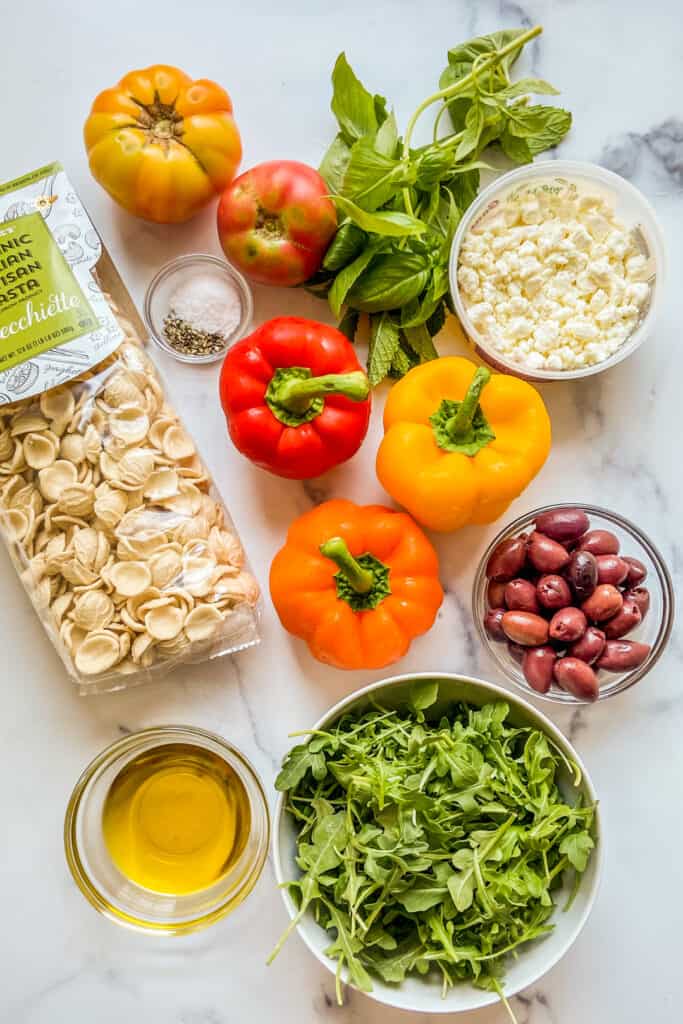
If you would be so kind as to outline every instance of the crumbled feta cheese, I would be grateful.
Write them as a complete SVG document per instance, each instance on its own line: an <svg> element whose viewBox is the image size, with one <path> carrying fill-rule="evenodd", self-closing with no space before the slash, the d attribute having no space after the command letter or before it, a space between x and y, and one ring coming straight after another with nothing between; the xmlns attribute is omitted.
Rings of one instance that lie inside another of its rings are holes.
<svg viewBox="0 0 683 1024"><path fill-rule="evenodd" d="M458 280L465 305L477 329L506 357L529 368L559 370L591 365L609 357L630 335L651 292L647 280L651 272L648 261L638 252L631 232L616 218L615 211L603 197L590 193L579 195L573 185L564 191L540 190L510 197L465 237L461 248Z"/></svg>

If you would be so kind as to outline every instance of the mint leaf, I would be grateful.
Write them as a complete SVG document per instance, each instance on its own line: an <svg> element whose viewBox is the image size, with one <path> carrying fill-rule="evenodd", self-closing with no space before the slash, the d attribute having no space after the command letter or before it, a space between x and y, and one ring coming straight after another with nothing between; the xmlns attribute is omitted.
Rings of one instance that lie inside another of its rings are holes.
<svg viewBox="0 0 683 1024"><path fill-rule="evenodd" d="M397 326L386 312L372 318L368 362L368 374L371 385L374 386L382 381L388 373L399 344L399 331Z"/></svg>
<svg viewBox="0 0 683 1024"><path fill-rule="evenodd" d="M572 117L569 112L558 107L549 107L538 105L534 105L529 107L521 106L508 107L506 112L509 118L509 132L513 135L525 139L533 156L547 149L557 145L564 137L571 127Z"/></svg>

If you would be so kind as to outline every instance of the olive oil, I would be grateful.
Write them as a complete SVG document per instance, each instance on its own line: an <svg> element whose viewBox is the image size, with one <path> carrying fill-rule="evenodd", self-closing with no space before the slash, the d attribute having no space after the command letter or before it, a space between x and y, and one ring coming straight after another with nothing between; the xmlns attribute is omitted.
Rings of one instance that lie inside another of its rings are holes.
<svg viewBox="0 0 683 1024"><path fill-rule="evenodd" d="M110 787L104 802L102 824L105 842L114 864L132 882L154 892L175 895L189 894L209 887L226 874L237 861L247 842L251 824L249 801L244 785L232 767L214 753L192 744L176 743L161 745L136 757L122 769Z"/></svg>

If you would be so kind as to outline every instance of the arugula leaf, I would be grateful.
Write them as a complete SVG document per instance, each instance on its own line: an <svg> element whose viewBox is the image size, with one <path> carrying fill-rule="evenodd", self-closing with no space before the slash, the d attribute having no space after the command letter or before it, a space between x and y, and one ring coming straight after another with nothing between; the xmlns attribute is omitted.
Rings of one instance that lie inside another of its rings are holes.
<svg viewBox="0 0 683 1024"><path fill-rule="evenodd" d="M390 210L372 213L362 209L349 199L339 195L332 196L337 208L366 232L389 237L404 237L421 234L427 229L422 222L416 218L403 212Z"/></svg>
<svg viewBox="0 0 683 1024"><path fill-rule="evenodd" d="M580 873L585 872L590 854L595 845L594 841L586 831L568 834L562 841L559 848L561 853L565 854L572 865Z"/></svg>
<svg viewBox="0 0 683 1024"><path fill-rule="evenodd" d="M372 318L368 360L368 373L370 384L374 386L382 381L389 371L399 346L399 328L386 312Z"/></svg>
<svg viewBox="0 0 683 1024"><path fill-rule="evenodd" d="M416 711L423 711L432 706L438 698L439 692L439 681L434 679L419 680L412 684L410 691L410 706Z"/></svg>
<svg viewBox="0 0 683 1024"><path fill-rule="evenodd" d="M380 123L378 117L375 99L364 87L351 68L343 51L337 59L332 73L333 93L331 108L347 141L351 142L376 132Z"/></svg>

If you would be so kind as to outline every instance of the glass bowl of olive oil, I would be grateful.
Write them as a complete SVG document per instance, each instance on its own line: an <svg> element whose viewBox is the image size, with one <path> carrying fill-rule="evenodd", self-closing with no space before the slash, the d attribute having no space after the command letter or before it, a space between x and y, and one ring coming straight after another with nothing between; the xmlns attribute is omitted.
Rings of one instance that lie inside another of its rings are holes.
<svg viewBox="0 0 683 1024"><path fill-rule="evenodd" d="M187 726L169 726L147 729L118 739L89 764L74 787L66 812L64 833L67 862L75 881L90 903L107 917L130 928L164 934L179 934L203 928L230 913L246 898L258 880L268 853L270 823L266 796L255 770L241 753L217 735Z"/></svg>

